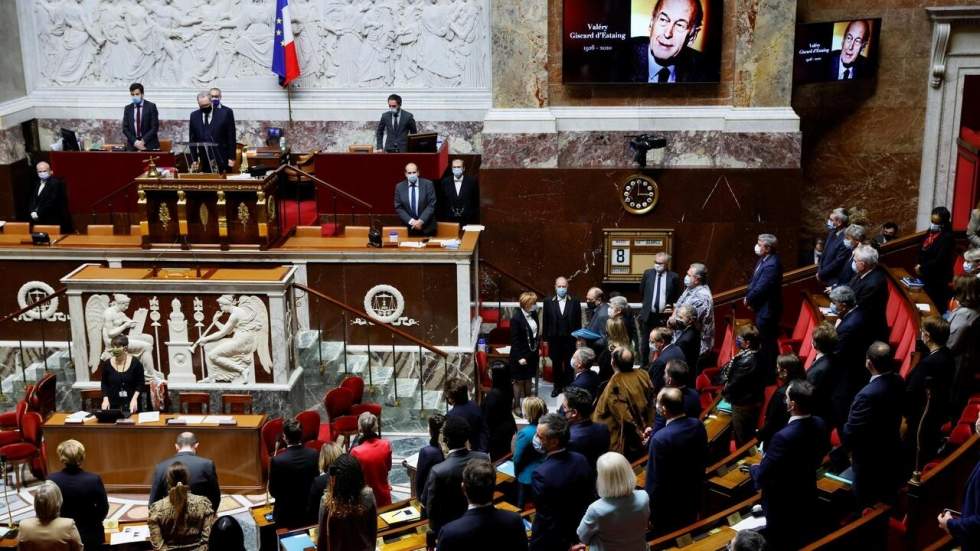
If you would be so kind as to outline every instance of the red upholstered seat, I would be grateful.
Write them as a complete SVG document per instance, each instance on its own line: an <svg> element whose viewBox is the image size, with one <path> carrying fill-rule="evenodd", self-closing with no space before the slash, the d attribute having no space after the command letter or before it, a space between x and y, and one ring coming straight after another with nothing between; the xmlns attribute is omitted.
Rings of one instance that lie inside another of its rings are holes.
<svg viewBox="0 0 980 551"><path fill-rule="evenodd" d="M353 404L360 404L363 398L364 388L364 382L362 378L358 376L349 376L341 382L340 387L351 391L352 395Z"/></svg>
<svg viewBox="0 0 980 551"><path fill-rule="evenodd" d="M299 422L302 428L302 442L304 446L317 450L319 450L323 443L319 439L321 419L319 414L315 411L304 411L297 414L296 418Z"/></svg>
<svg viewBox="0 0 980 551"><path fill-rule="evenodd" d="M29 400L30 409L41 414L43 420L48 419L54 412L56 408L56 387L57 381L56 376L52 373L47 373L40 379L34 387L32 394Z"/></svg>
<svg viewBox="0 0 980 551"><path fill-rule="evenodd" d="M962 412L960 417L959 422L971 424L975 423L977 419L980 414L980 404L976 403L968 403Z"/></svg>
<svg viewBox="0 0 980 551"><path fill-rule="evenodd" d="M814 322L814 318L809 308L805 304L800 306L800 311L792 332L789 337L781 337L778 342L781 353L785 354L796 353L804 354L802 348L807 337L812 330Z"/></svg>
<svg viewBox="0 0 980 551"><path fill-rule="evenodd" d="M8 430L0 431L0 446L22 441L22 424L24 415L27 413L28 405L26 400L20 400L17 405L15 411L0 414L0 424Z"/></svg>
<svg viewBox="0 0 980 551"><path fill-rule="evenodd" d="M959 446L966 442L972 435L973 431L973 423L968 423L960 421L953 429L949 436L948 443L953 446Z"/></svg>
<svg viewBox="0 0 980 551"><path fill-rule="evenodd" d="M350 414L350 410L354 403L354 396L351 390L341 387L337 387L327 392L324 397L324 406L332 423L336 418Z"/></svg>
<svg viewBox="0 0 980 551"><path fill-rule="evenodd" d="M260 430L260 436L262 444L260 448L260 455L263 466L263 472L268 472L271 457L278 454L285 447L282 443L283 418L277 418L266 421L262 426Z"/></svg>
<svg viewBox="0 0 980 551"><path fill-rule="evenodd" d="M6 458L9 464L16 466L15 474L19 487L21 478L20 465L28 465L34 475L38 478L42 479L46 477L47 469L43 453L42 425L43 421L41 415L35 412L28 412L23 415L21 426L21 433L23 437L21 441L5 445L0 448L0 455Z"/></svg>

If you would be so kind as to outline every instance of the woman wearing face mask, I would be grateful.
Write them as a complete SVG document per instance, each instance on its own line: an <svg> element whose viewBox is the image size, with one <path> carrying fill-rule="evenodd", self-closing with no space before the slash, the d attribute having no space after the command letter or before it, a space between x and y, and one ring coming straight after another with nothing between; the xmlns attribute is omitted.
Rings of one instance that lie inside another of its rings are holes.
<svg viewBox="0 0 980 551"><path fill-rule="evenodd" d="M975 208L971 212L966 232L966 236L970 243L971 247L980 248L980 202L978 202Z"/></svg>
<svg viewBox="0 0 980 551"><path fill-rule="evenodd" d="M950 293L949 285L953 277L954 239L950 223L951 216L949 210L944 207L936 207L931 213L931 223L918 255L918 262L915 268L915 272L923 282L924 290L939 310L945 312Z"/></svg>
<svg viewBox="0 0 980 551"><path fill-rule="evenodd" d="M972 276L960 276L955 279L953 287L954 294L949 311L950 335L946 345L953 355L956 367L952 411L961 411L972 392L972 385L980 360L980 306L980 278Z"/></svg>
<svg viewBox="0 0 980 551"><path fill-rule="evenodd" d="M536 314L537 295L532 292L525 292L520 295L519 301L520 307L512 317L510 327L511 338L510 359L511 377L514 389L514 412L519 415L521 399L531 395L531 381L537 372L539 361L539 326Z"/></svg>
<svg viewBox="0 0 980 551"><path fill-rule="evenodd" d="M540 440L536 436L537 427L539 419L548 412L547 406L541 398L535 397L524 398L522 405L523 413L528 422L515 436L512 448L512 458L515 470L515 475L518 480L518 507L523 509L527 500L532 497L532 479L534 471L545 459L545 453L539 450L541 446Z"/></svg>
<svg viewBox="0 0 980 551"><path fill-rule="evenodd" d="M962 275L964 275L980 277L980 248L974 248L966 251L963 255L964 259L962 263Z"/></svg>
<svg viewBox="0 0 980 551"><path fill-rule="evenodd" d="M130 412L138 412L140 391L144 381L144 368L138 359L128 353L129 339L124 335L117 335L111 339L109 351L110 358L102 361L100 365L101 371L102 409L122 409L128 407Z"/></svg>
<svg viewBox="0 0 980 551"><path fill-rule="evenodd" d="M738 353L722 368L721 376L725 383L722 393L724 397L732 406L732 424L736 446L740 447L755 436L761 406L764 400L764 391L766 384L765 370L758 361L757 354L760 342L760 335L757 328L751 324L739 328L735 344Z"/></svg>
<svg viewBox="0 0 980 551"><path fill-rule="evenodd" d="M954 360L947 346L950 329L949 322L933 315L922 319L920 329L920 339L922 343L922 356L919 361L907 376L904 404L904 434L908 449L912 455L918 449L918 456L911 457L919 468L935 456L942 442L941 426L948 418L951 387L954 375Z"/></svg>

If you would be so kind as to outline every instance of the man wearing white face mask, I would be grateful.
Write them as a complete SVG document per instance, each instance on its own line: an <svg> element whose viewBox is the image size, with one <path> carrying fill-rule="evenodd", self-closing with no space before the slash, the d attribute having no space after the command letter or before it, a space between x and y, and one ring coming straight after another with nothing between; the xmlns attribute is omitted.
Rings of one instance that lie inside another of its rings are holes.
<svg viewBox="0 0 980 551"><path fill-rule="evenodd" d="M964 260L962 264L963 275L972 275L980 277L980 248L973 248L965 252L963 256Z"/></svg>
<svg viewBox="0 0 980 551"><path fill-rule="evenodd" d="M643 298L640 314L641 334L639 339L642 365L646 367L649 363L649 339L650 333L654 328L663 326L673 310L673 306L682 291L678 274L667 269L670 257L666 252L659 252L654 259L654 267L643 272L640 287Z"/></svg>
<svg viewBox="0 0 980 551"><path fill-rule="evenodd" d="M64 182L59 178L54 176L49 164L43 161L36 164L37 176L37 183L33 188L29 203L29 210L30 222L35 225L42 224L57 225L61 226L63 231L67 231L68 225L67 205Z"/></svg>
<svg viewBox="0 0 980 551"><path fill-rule="evenodd" d="M545 300L543 304L542 329L542 336L548 344L548 354L553 366L553 378L554 386L551 397L557 397L571 381L573 376L570 361L575 350L576 340L572 333L581 328L581 308L579 300L568 293L568 280L563 277L558 277L555 281L555 294Z"/></svg>
<svg viewBox="0 0 980 551"><path fill-rule="evenodd" d="M396 185L394 199L394 208L399 217L408 228L410 236L430 236L435 234L437 225L435 214L437 202L433 183L429 180L420 177L417 165L410 163L406 165L405 172L406 179Z"/></svg>
<svg viewBox="0 0 980 551"><path fill-rule="evenodd" d="M759 234L754 251L759 258L749 283L743 303L755 312L755 324L760 334L759 361L771 381L775 375L776 345L782 308L782 285L783 271L779 256L775 251L778 239L772 234Z"/></svg>
<svg viewBox="0 0 980 551"><path fill-rule="evenodd" d="M851 269L855 274L848 285L856 295L857 305L862 308L870 323L875 338L879 340L886 340L888 336L886 313L888 296L887 279L883 268L878 265L878 251L869 245L861 245L855 249L851 263Z"/></svg>
<svg viewBox="0 0 980 551"><path fill-rule="evenodd" d="M700 332L701 340L699 354L704 355L713 348L715 328L712 292L709 286L708 271L705 265L701 263L692 263L683 279L684 289L674 306L675 311L685 305L691 306L695 312L695 327ZM697 365L694 361L689 363L692 371L697 372Z"/></svg>
<svg viewBox="0 0 980 551"><path fill-rule="evenodd" d="M840 271L846 266L850 255L850 250L845 245L845 238L844 234L848 221L848 214L841 208L837 208L831 212L826 223L828 231L824 244L824 251L819 261L817 277L822 282L829 285L837 284Z"/></svg>
<svg viewBox="0 0 980 551"><path fill-rule="evenodd" d="M438 220L445 222L455 222L462 225L479 223L479 186L475 177L465 173L463 159L457 159L452 160L451 173L442 179L440 183L438 200L439 210Z"/></svg>

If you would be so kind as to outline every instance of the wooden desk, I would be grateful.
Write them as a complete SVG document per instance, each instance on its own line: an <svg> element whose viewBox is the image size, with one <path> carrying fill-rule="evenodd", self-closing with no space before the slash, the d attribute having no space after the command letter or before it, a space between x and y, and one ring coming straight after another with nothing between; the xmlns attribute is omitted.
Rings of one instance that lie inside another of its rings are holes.
<svg viewBox="0 0 980 551"><path fill-rule="evenodd" d="M671 551L718 551L727 549L728 544L736 534L736 531L727 526L722 526L710 532L708 536L694 542L688 545L668 548Z"/></svg>
<svg viewBox="0 0 980 551"><path fill-rule="evenodd" d="M896 287L904 296L912 308L913 320L916 327L921 327L920 321L922 317L935 316L940 316L938 309L923 289L912 289L901 283L902 277L911 277L906 269L899 267L895 268L889 267L887 271ZM928 310L923 310L918 308L917 304L923 304L928 306Z"/></svg>
<svg viewBox="0 0 980 551"><path fill-rule="evenodd" d="M727 518L734 513L740 513L743 517L747 516L754 505L760 501L761 493L757 493L748 499L678 530L658 537L649 542L651 551L672 550L682 549L686 551L717 551L725 548L734 535L734 530L728 527ZM685 536L690 536L696 540L684 546L678 546L676 540Z"/></svg>
<svg viewBox="0 0 980 551"><path fill-rule="evenodd" d="M103 236L95 235L67 235L53 246L67 248L133 248L140 247L142 243L142 237L139 235L107 235Z"/></svg>
<svg viewBox="0 0 980 551"><path fill-rule="evenodd" d="M165 420L179 416L175 414L162 414L160 422L130 425L100 424L91 421L83 424L65 424L66 413L55 413L44 425L48 467L49 472L59 471L62 467L54 451L61 442L72 438L80 441L86 448L86 468L101 475L107 489L111 492L148 493L152 484L153 466L160 461L174 455L174 443L179 433L193 431L200 441L199 454L214 461L222 493L242 493L263 491L263 475L259 454L260 429L266 415L235 415L237 426L197 425L167 425Z"/></svg>
<svg viewBox="0 0 980 551"><path fill-rule="evenodd" d="M751 481L751 477L749 473L741 471L739 467L746 465L750 466L759 464L762 459L762 453L755 453L757 454L745 456L729 466L730 470L723 475L712 477L708 480L709 484L716 486L726 491L730 492Z"/></svg>

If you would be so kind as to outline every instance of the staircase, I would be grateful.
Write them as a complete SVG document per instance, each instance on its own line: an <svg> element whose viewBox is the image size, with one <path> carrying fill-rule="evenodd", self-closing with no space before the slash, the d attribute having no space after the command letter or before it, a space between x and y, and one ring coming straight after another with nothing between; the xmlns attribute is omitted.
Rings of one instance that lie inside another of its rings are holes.
<svg viewBox="0 0 980 551"><path fill-rule="evenodd" d="M3 392L0 396L0 411L12 410L23 396L25 387L36 382L48 372L54 373L57 379L57 397L56 402L58 411L74 411L81 407L77 393L72 393L71 388L76 379L73 365L67 348L49 348L45 350L46 363L40 348L26 348L22 350L15 348L1 348L0 353L0 388Z"/></svg>

